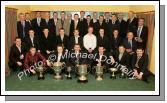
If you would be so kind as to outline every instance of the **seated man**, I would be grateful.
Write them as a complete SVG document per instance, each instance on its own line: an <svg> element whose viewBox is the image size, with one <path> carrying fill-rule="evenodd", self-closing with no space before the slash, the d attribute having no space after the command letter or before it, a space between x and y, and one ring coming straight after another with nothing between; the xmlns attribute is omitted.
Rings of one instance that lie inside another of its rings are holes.
<svg viewBox="0 0 167 103"><path fill-rule="evenodd" d="M8 63L10 68L14 71L19 71L17 70L23 69L23 62L26 51L26 49L24 45L22 44L21 39L22 38L16 37L15 42L11 47L10 50L9 59L9 63Z"/></svg>
<svg viewBox="0 0 167 103"><path fill-rule="evenodd" d="M39 62L42 62L43 65L47 64L46 63L46 58L45 60L44 56L42 56L40 52L36 52L36 48L35 47L31 47L28 53L26 54L24 62L24 69L28 70L29 74L30 72L30 77L32 74L36 74L35 68L36 70L36 64L38 68L39 64L38 66Z"/></svg>
<svg viewBox="0 0 167 103"><path fill-rule="evenodd" d="M143 48L139 47L138 49L137 47L136 54L133 56L132 61L132 68L134 71L134 75L133 76L140 80L145 80L143 81L149 82L147 81L148 71L148 55L144 53L144 52Z"/></svg>

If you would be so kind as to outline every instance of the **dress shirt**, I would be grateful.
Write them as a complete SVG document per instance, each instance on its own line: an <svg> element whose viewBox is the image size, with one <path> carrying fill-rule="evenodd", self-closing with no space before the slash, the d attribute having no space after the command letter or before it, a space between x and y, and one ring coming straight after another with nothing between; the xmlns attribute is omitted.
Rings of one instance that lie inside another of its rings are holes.
<svg viewBox="0 0 167 103"><path fill-rule="evenodd" d="M96 41L96 36L93 34L86 34L83 39L84 45L84 46L87 50L91 48L93 51L95 49L97 44Z"/></svg>

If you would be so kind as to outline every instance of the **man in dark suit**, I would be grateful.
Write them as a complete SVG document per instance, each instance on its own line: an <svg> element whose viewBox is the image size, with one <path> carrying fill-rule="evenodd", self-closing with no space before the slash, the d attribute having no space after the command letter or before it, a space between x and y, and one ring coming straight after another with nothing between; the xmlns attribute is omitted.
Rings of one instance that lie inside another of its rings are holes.
<svg viewBox="0 0 167 103"><path fill-rule="evenodd" d="M69 39L72 35L73 37L74 25L74 20L72 20L72 14L70 13L67 14L67 19L65 20L64 27L65 33L68 37L69 35Z"/></svg>
<svg viewBox="0 0 167 103"><path fill-rule="evenodd" d="M108 37L110 37L111 33L112 35L112 31L111 27L112 29L111 24L110 13L109 12L105 12L105 21L104 19L105 25L105 32Z"/></svg>
<svg viewBox="0 0 167 103"><path fill-rule="evenodd" d="M97 37L97 48L101 45L103 45L106 50L109 51L110 49L110 45L108 37L104 34L104 30L105 29L101 28L100 27L99 34Z"/></svg>
<svg viewBox="0 0 167 103"><path fill-rule="evenodd" d="M135 52L137 48L137 44L135 40L134 39L133 32L128 32L127 34L127 38L124 39L123 43L125 47L127 52L131 55Z"/></svg>
<svg viewBox="0 0 167 103"><path fill-rule="evenodd" d="M52 37L54 36L50 34L48 28L44 28L43 33L40 39L40 46L42 54L46 57L48 56L46 55L49 55L52 51L53 53L54 48L56 48L56 41L54 37Z"/></svg>
<svg viewBox="0 0 167 103"><path fill-rule="evenodd" d="M27 51L30 51L28 50L32 47L35 47L38 52L40 52L40 46L38 37L36 36L34 31L35 30L31 29L29 31L29 36L25 37L24 39Z"/></svg>
<svg viewBox="0 0 167 103"><path fill-rule="evenodd" d="M95 30L96 26L95 28L96 24L95 26L96 22L99 22L97 18L97 12L93 12L93 17L90 22L94 30L93 34L96 34Z"/></svg>
<svg viewBox="0 0 167 103"><path fill-rule="evenodd" d="M23 68L23 63L26 51L26 50L25 46L21 43L21 38L17 37L16 36L15 42L16 43L12 45L10 49L9 59L9 63L8 64L10 68L14 71L22 70Z"/></svg>
<svg viewBox="0 0 167 103"><path fill-rule="evenodd" d="M75 44L79 44L81 49L83 48L83 39L80 35L79 37L79 30L77 29L74 30L74 35L71 37L69 42L70 46L70 50L72 50L73 49Z"/></svg>
<svg viewBox="0 0 167 103"><path fill-rule="evenodd" d="M116 29L120 30L120 25L118 20L117 19L116 14L112 14L111 17L111 26L110 30L111 28L111 33L112 33L113 33L113 30ZM111 35L113 35L111 34L109 34Z"/></svg>
<svg viewBox="0 0 167 103"><path fill-rule="evenodd" d="M122 38L126 38L126 33L127 27L127 23L123 18L123 14L119 13L121 14L118 14L118 19L120 27L120 37Z"/></svg>
<svg viewBox="0 0 167 103"><path fill-rule="evenodd" d="M144 18L140 18L138 23L138 27L136 31L137 33L136 32L137 36L135 38L136 42L137 40L137 45L143 47L143 49L146 49L146 47L148 36L148 27L144 25Z"/></svg>
<svg viewBox="0 0 167 103"><path fill-rule="evenodd" d="M119 30L118 29L114 29L113 32L113 36L110 37L110 44L111 52L119 51L118 50L118 48L121 43L122 43L122 39L119 34Z"/></svg>
<svg viewBox="0 0 167 103"><path fill-rule="evenodd" d="M49 20L50 28L49 29L50 33L56 36L56 29L57 23L59 19L58 17L58 13L57 12L53 12L53 18Z"/></svg>
<svg viewBox="0 0 167 103"><path fill-rule="evenodd" d="M93 25L91 23L91 15L87 15L86 18L87 22L86 29L88 30L89 27L93 27ZM87 30L87 32L88 32L88 31Z"/></svg>
<svg viewBox="0 0 167 103"><path fill-rule="evenodd" d="M36 34L41 37L43 29L44 29L45 23L45 18L44 20L41 16L41 14L38 10L38 12L36 12L36 19L35 17L32 21L32 26L34 29Z"/></svg>
<svg viewBox="0 0 167 103"><path fill-rule="evenodd" d="M101 15L100 14L99 19L98 21L94 23L94 32L96 36L100 34L99 33L100 28L103 28L105 32L106 35L105 22L104 21L104 17L105 16Z"/></svg>
<svg viewBox="0 0 167 103"><path fill-rule="evenodd" d="M80 24L79 22L80 25L79 28L78 28L81 35L82 36L86 35L87 33L87 28L85 28L87 25L87 21L84 17L85 15L85 11L80 11L80 16L79 20Z"/></svg>
<svg viewBox="0 0 167 103"><path fill-rule="evenodd" d="M28 22L31 27L32 27L32 22L30 18L30 13L26 12L25 15L25 20Z"/></svg>
<svg viewBox="0 0 167 103"><path fill-rule="evenodd" d="M50 12L45 12L45 18L44 27L50 28L50 21L49 23L50 19Z"/></svg>
<svg viewBox="0 0 167 103"><path fill-rule="evenodd" d="M62 27L59 31L59 34L56 38L57 43L55 44L59 45L63 45L64 49L66 50L67 49L68 51L69 47L68 44L69 46L68 42L69 44L69 38L66 34L65 36L65 32L63 28Z"/></svg>
<svg viewBox="0 0 167 103"><path fill-rule="evenodd" d="M29 21L28 23L25 19L25 15L22 13L20 13L19 16L20 21L17 22L17 28L18 38L19 36L22 40L23 42L23 38L27 36L28 35L29 27L30 29Z"/></svg>
<svg viewBox="0 0 167 103"><path fill-rule="evenodd" d="M136 53L133 57L132 60L132 68L134 71L134 75L133 76L140 80L142 80L148 82L147 80L148 74L148 56L144 51L142 47L138 47L140 48L137 48Z"/></svg>
<svg viewBox="0 0 167 103"><path fill-rule="evenodd" d="M132 31L134 34L135 37L136 35L135 32L136 34L136 29L138 26L138 17L137 19L134 15L134 12L132 11L131 10L128 14L129 19L127 21L127 31Z"/></svg>

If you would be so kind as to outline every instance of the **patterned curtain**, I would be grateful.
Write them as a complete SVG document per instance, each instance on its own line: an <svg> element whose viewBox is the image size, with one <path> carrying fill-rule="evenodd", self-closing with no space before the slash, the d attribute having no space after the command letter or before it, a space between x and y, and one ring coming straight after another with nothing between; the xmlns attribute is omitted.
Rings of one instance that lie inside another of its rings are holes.
<svg viewBox="0 0 167 103"><path fill-rule="evenodd" d="M149 60L150 60L151 54L152 50L151 52L152 48L151 50L153 43L154 32L155 24L155 12L151 11L150 12L146 12L136 13L136 16L139 18L144 18L145 20L145 25L148 26L148 39L147 46L147 50L146 50L149 56Z"/></svg>
<svg viewBox="0 0 167 103"><path fill-rule="evenodd" d="M17 21L17 10L15 9L9 8L5 8L5 74L8 75L9 71L8 63L9 57L10 48L13 43L15 38L17 34L17 23L16 25Z"/></svg>

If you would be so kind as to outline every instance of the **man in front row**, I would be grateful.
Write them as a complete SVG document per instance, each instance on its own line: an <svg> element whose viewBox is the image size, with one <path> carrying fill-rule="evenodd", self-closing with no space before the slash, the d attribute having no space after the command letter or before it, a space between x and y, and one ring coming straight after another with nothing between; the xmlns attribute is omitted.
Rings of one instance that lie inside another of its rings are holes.
<svg viewBox="0 0 167 103"><path fill-rule="evenodd" d="M148 82L147 80L148 72L148 68L147 70L148 66L148 55L145 53L143 48L139 47L138 49L137 47L136 54L133 56L132 61L132 68L134 71L134 75L133 76L140 80L142 80Z"/></svg>

